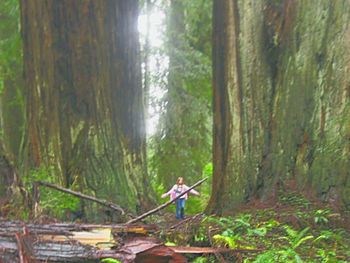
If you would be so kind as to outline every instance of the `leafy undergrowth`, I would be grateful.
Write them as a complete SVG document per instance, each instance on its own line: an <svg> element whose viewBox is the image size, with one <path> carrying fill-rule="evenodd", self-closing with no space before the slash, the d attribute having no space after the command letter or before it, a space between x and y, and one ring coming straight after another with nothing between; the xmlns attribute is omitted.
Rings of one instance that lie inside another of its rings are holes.
<svg viewBox="0 0 350 263"><path fill-rule="evenodd" d="M340 214L318 203L312 203L299 194L292 192L281 196L276 204L269 208L257 208L252 206L244 209L232 216L223 217L209 216L203 217L197 222L189 221L174 230L163 232L162 236L169 244L197 246L205 246L226 247L234 249L242 249L239 253L223 255L227 262L259 262L263 263L276 262L350 262L350 233L348 227L347 220ZM209 256L189 257L190 262L219 262L218 256L210 255Z"/></svg>

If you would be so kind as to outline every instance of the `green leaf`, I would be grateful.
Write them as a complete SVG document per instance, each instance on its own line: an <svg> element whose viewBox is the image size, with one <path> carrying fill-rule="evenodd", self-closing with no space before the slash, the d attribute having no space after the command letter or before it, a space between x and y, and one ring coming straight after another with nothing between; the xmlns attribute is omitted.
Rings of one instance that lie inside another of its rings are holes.
<svg viewBox="0 0 350 263"><path fill-rule="evenodd" d="M288 225L284 225L283 227L286 231L289 236L293 238L297 236L298 232L293 229L289 226Z"/></svg>
<svg viewBox="0 0 350 263"><path fill-rule="evenodd" d="M296 253L294 257L296 262L299 263L303 263L303 261L298 254L297 255Z"/></svg>
<svg viewBox="0 0 350 263"><path fill-rule="evenodd" d="M311 235L309 236L305 236L307 237L302 238L296 242L293 246L293 250L294 249L300 246L301 244L310 239L312 239L315 237Z"/></svg>
<svg viewBox="0 0 350 263"><path fill-rule="evenodd" d="M267 232L267 228L265 227L262 227L258 228L251 230L248 231L248 234L251 235L251 234L261 236L265 236Z"/></svg>
<svg viewBox="0 0 350 263"><path fill-rule="evenodd" d="M232 249L237 247L236 243L234 239L234 238L228 236L224 236L218 234L213 236L213 239L216 244L221 245L227 246Z"/></svg>
<svg viewBox="0 0 350 263"><path fill-rule="evenodd" d="M168 241L168 242L165 243L166 246L176 246L176 243Z"/></svg>
<svg viewBox="0 0 350 263"><path fill-rule="evenodd" d="M104 258L106 259L102 259L101 262L106 263L122 263L122 262L116 259L110 258Z"/></svg>

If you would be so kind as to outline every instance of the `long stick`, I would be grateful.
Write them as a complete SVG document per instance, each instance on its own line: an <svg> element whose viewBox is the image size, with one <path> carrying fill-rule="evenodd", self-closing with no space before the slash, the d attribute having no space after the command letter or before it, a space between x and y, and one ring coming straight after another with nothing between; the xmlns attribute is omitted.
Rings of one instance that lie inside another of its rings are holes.
<svg viewBox="0 0 350 263"><path fill-rule="evenodd" d="M128 221L127 224L131 224L143 219L149 216L150 215L155 213L168 206L184 195L189 192L193 189L201 184L206 180L209 178L207 177L199 181L192 186L187 190L182 193L175 198L153 209L135 218Z"/></svg>
<svg viewBox="0 0 350 263"><path fill-rule="evenodd" d="M46 182L40 181L38 182L36 182L40 185L47 187L63 192L73 195L77 197L95 202L109 208L113 210L119 211L123 216L125 213L125 211L119 206L111 202L104 200L95 198L95 197L90 196L68 189Z"/></svg>

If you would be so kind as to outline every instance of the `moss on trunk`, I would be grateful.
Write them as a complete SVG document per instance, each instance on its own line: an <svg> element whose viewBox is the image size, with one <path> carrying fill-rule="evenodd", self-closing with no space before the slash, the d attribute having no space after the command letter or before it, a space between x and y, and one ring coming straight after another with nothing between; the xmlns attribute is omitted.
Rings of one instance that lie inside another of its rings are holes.
<svg viewBox="0 0 350 263"><path fill-rule="evenodd" d="M214 91L215 101L214 134L221 134L214 141L214 177L213 199L217 200L209 205L209 210L220 212L257 197L263 201L276 196L277 185L282 185L289 179L296 180L301 189L312 189L321 199L348 205L349 173L349 80L349 1L240 1L214 1L214 5L218 9L225 5L238 6L238 13L214 11ZM242 83L226 82L224 72L230 71L230 63L241 67L240 77ZM238 56L234 51L238 48L234 45L225 45L227 38L220 37L225 34L235 36L239 42ZM233 100L226 94L241 94L241 103ZM227 170L220 168L224 160L232 163ZM227 127L238 126L240 122L242 128L234 133ZM224 193L220 200L231 200L223 202L215 197L215 192ZM236 141L227 141L227 137L233 134ZM234 110L241 104L241 115ZM234 158L243 152L242 158ZM224 152L222 147L229 147ZM232 21L225 24L221 21Z"/></svg>
<svg viewBox="0 0 350 263"><path fill-rule="evenodd" d="M100 197L114 201L133 210L137 208L143 209L149 206L152 201L152 191L148 181L145 154L145 135L143 96L141 77L137 24L138 10L138 1L74 1L64 0L60 1L21 1L21 13L24 50L24 66L27 112L26 143L24 153L27 171L33 168L44 169L50 168L56 181L66 186L74 184L89 188L92 193Z"/></svg>

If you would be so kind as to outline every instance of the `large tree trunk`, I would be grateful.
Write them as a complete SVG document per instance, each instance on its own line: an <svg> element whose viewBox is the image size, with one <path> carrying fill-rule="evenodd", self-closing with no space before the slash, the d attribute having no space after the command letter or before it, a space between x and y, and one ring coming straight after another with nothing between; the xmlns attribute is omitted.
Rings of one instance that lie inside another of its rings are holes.
<svg viewBox="0 0 350 263"><path fill-rule="evenodd" d="M269 1L255 1L223 0L214 2L214 28L213 33L214 83L214 174L213 195L208 207L209 211L221 212L253 198L258 198L264 201L277 196L278 186L285 185L290 180L294 180L301 189L311 187L320 199L340 204L350 205L349 194L349 160L349 75L347 70L349 63L349 1L296 1L286 0L277 2Z"/></svg>
<svg viewBox="0 0 350 263"><path fill-rule="evenodd" d="M24 153L27 169L42 169L56 176L55 181L68 187L76 183L81 186L87 186L97 196L115 201L132 209L148 207L153 196L148 182L145 155L145 132L143 100L139 55L139 48L137 26L138 0L122 1L74 1L64 0L60 1L38 0L28 1L22 0L21 5L22 28L24 51L24 69L26 89L27 112L26 143Z"/></svg>
<svg viewBox="0 0 350 263"><path fill-rule="evenodd" d="M228 205L226 200L236 201L241 201L244 193L242 188L241 165L243 152L242 115L242 104L240 64L238 38L238 13L236 1L214 1L213 12L213 65L214 127L214 135L213 162L214 166L213 189L211 197L208 206L209 212L214 210L221 212Z"/></svg>

